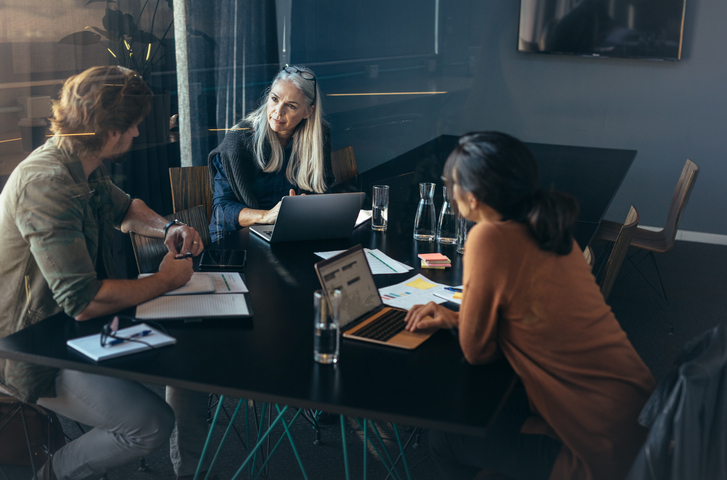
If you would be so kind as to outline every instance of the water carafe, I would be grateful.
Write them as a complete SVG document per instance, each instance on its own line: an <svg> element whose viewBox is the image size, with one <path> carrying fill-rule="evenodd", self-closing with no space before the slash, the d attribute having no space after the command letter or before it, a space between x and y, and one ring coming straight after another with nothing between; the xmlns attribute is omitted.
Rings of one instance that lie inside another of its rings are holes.
<svg viewBox="0 0 727 480"><path fill-rule="evenodd" d="M436 228L435 208L433 198L436 185L433 183L419 183L420 195L420 199L415 218L413 236L415 240L431 242L435 240Z"/></svg>
<svg viewBox="0 0 727 480"><path fill-rule="evenodd" d="M441 209L437 226L437 232L436 239L439 244L453 245L457 243L457 219L449 197L447 187L443 186L443 195L444 201Z"/></svg>

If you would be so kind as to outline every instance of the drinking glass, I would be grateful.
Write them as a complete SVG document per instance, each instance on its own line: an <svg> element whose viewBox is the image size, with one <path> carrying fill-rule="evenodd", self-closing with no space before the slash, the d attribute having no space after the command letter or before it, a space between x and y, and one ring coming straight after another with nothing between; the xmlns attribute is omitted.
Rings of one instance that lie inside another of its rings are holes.
<svg viewBox="0 0 727 480"><path fill-rule="evenodd" d="M437 242L441 244L453 245L457 243L457 217L454 212L448 193L447 187L443 186L443 194L444 202L441 208L437 228Z"/></svg>
<svg viewBox="0 0 727 480"><path fill-rule="evenodd" d="M464 253L467 236L470 229L476 222L468 220L460 215L457 215L457 253L462 254Z"/></svg>
<svg viewBox="0 0 727 480"><path fill-rule="evenodd" d="M330 303L322 289L314 291L314 360L319 363L326 364L334 364L338 362L339 358L340 337L339 336L339 313L341 297L341 292L335 289L330 295Z"/></svg>
<svg viewBox="0 0 727 480"><path fill-rule="evenodd" d="M436 184L432 183L419 183L420 199L415 218L413 238L417 240L430 242L434 241L436 232L436 225L435 208L433 198Z"/></svg>
<svg viewBox="0 0 727 480"><path fill-rule="evenodd" d="M373 187L372 206L372 211L371 226L373 231L386 231L388 224L389 191L389 185L377 185Z"/></svg>

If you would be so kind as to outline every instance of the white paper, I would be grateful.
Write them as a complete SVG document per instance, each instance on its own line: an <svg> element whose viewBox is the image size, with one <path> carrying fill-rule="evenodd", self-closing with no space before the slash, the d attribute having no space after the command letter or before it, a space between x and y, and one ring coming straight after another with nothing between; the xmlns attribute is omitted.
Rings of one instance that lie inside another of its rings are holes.
<svg viewBox="0 0 727 480"><path fill-rule="evenodd" d="M354 228L359 226L371 219L372 214L372 210L360 210L360 211L356 220Z"/></svg>
<svg viewBox="0 0 727 480"><path fill-rule="evenodd" d="M365 254L373 275L382 274L405 273L412 270L413 268L407 265L393 259L377 249L372 250L365 248ZM344 251L345 250L337 250L339 251L317 252L315 254L322 258L327 259L332 257Z"/></svg>
<svg viewBox="0 0 727 480"><path fill-rule="evenodd" d="M163 295L184 295L214 293L247 293L248 289L238 272L195 272L189 282L183 286L175 290L166 293ZM153 274L140 274L139 278L147 277Z"/></svg>
<svg viewBox="0 0 727 480"><path fill-rule="evenodd" d="M225 293L247 293L248 289L238 272L216 272L212 273L206 273L210 278L214 286L214 291L216 294Z"/></svg>
<svg viewBox="0 0 727 480"><path fill-rule="evenodd" d="M384 304L394 307L410 310L414 305L425 304L432 301L438 304L444 303L446 300L433 294L438 291L442 291L446 285L440 284L432 281L420 274L414 276L397 284L379 289L379 293ZM422 286L430 285L430 287L425 289L410 285L411 284Z"/></svg>
<svg viewBox="0 0 727 480"><path fill-rule="evenodd" d="M139 305L136 309L136 318L143 319L197 318L248 316L249 312L244 294L217 295L213 294L204 294L200 295L161 296Z"/></svg>
<svg viewBox="0 0 727 480"><path fill-rule="evenodd" d="M136 338L144 344L137 341L126 341L115 345L101 346L100 341L100 334L96 334L84 337L68 340L67 345L92 359L98 361L118 357L150 349L149 345L157 348L176 343L176 339L157 330L145 324L140 324L117 331L115 337L127 337L145 330L151 330L151 334Z"/></svg>
<svg viewBox="0 0 727 480"><path fill-rule="evenodd" d="M445 288L442 288L432 293L435 295L448 301L461 305L462 299L460 298L454 298L455 292L450 291ZM462 286L452 287L462 289Z"/></svg>

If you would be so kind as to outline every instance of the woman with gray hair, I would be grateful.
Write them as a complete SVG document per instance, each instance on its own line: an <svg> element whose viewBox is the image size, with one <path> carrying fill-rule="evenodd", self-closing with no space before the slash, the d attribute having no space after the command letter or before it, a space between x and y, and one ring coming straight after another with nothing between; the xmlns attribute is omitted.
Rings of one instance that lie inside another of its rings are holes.
<svg viewBox="0 0 727 480"><path fill-rule="evenodd" d="M223 233L256 223L275 223L282 197L306 192L325 193L333 181L331 165L329 129L323 117L316 75L306 67L286 66L276 76L264 96L264 103L228 132L221 144L209 154L208 162L213 193L213 215L210 226L210 233L213 241L219 240Z"/></svg>

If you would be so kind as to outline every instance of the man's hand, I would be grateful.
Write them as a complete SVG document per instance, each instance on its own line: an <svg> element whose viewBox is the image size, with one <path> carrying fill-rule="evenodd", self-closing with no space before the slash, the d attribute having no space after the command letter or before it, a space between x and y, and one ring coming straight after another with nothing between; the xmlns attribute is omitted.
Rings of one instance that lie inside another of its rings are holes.
<svg viewBox="0 0 727 480"><path fill-rule="evenodd" d="M407 323L406 329L412 332L419 330L423 330L433 328L454 328L458 326L458 318L455 312L433 302L430 302L424 305L415 305L408 313L405 319Z"/></svg>
<svg viewBox="0 0 727 480"><path fill-rule="evenodd" d="M166 254L161 263L157 275L162 277L170 291L179 288L189 282L193 274L193 261L189 258L177 258L174 252L171 251Z"/></svg>
<svg viewBox="0 0 727 480"><path fill-rule="evenodd" d="M190 252L195 256L201 254L204 248L200 235L193 227L177 224L170 227L164 240L165 245L169 251L180 257Z"/></svg>

